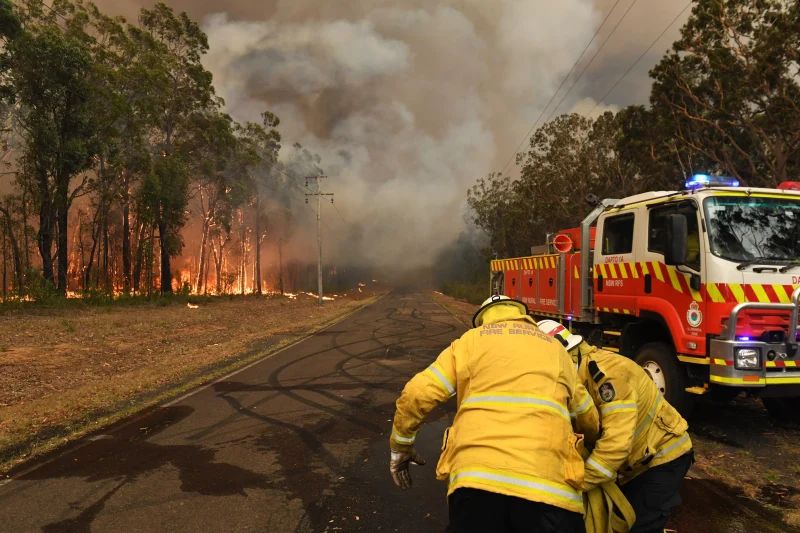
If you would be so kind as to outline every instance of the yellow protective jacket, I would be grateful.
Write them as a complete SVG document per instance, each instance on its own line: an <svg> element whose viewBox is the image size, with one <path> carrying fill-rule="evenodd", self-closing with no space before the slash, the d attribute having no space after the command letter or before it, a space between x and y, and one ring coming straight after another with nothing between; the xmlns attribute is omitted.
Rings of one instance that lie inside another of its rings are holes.
<svg viewBox="0 0 800 533"><path fill-rule="evenodd" d="M572 421L579 432L594 440L598 434L598 416L594 405L584 388L578 384L576 367L560 343L539 331L532 319L511 305L496 305L484 312L484 325L468 331L444 350L432 365L409 380L397 402L390 444L394 450L403 451L412 447L421 422L436 405L456 395L457 410L452 426L446 431L436 473L439 479L449 479L448 495L460 487L469 487L545 503L575 512L583 513L582 495L579 490L583 481L583 435L574 433Z"/></svg>
<svg viewBox="0 0 800 533"><path fill-rule="evenodd" d="M584 490L589 490L594 486L610 481L617 481L623 484L649 468L674 460L692 449L686 420L668 403L647 374L638 364L626 357L596 348L584 342L581 346L581 360L578 372L579 379L585 385L599 410L601 421L601 436L597 441L591 454L585 461L585 479Z"/></svg>

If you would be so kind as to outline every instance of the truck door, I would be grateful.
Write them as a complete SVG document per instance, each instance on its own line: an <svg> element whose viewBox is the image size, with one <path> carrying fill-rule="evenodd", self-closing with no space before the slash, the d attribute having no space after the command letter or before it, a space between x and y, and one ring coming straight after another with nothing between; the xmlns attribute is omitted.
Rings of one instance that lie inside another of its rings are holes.
<svg viewBox="0 0 800 533"><path fill-rule="evenodd" d="M602 313L636 315L639 277L635 269L635 246L634 232L637 216L637 211L629 211L610 215L600 221L594 271L595 295L595 307Z"/></svg>
<svg viewBox="0 0 800 533"><path fill-rule="evenodd" d="M702 353L705 348L705 340L703 322L706 315L706 303L702 296L701 284L705 277L702 270L703 266L704 239L701 238L698 208L694 201L689 200L650 207L648 215L648 229L647 250L644 256L648 273L645 279L644 290L645 296L654 296L660 300L662 309L660 313L671 329L678 353ZM682 265L670 266L665 264L664 254L667 248L667 215L678 214L686 216L688 233L686 262Z"/></svg>

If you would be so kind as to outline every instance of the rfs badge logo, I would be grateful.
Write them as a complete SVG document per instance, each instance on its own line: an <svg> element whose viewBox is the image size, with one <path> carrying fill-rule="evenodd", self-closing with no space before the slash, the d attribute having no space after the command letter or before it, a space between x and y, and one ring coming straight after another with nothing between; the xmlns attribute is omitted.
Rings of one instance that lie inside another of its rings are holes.
<svg viewBox="0 0 800 533"><path fill-rule="evenodd" d="M699 327L702 322L703 318L702 312L700 311L699 306L697 302L692 302L690 305L686 315L687 323L692 327Z"/></svg>

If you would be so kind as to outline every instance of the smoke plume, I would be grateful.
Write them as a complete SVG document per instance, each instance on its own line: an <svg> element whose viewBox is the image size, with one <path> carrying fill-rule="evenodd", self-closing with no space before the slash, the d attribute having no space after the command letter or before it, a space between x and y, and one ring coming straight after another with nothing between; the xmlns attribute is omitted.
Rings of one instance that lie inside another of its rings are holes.
<svg viewBox="0 0 800 533"><path fill-rule="evenodd" d="M591 2L578 0L521 2L515 0L454 2L426 0L399 3L379 2L323 3L297 0L277 3L269 21L238 20L226 13L208 14L203 23L211 48L205 63L214 74L216 87L234 118L251 121L267 108L281 116L283 137L297 141L320 155L328 179L323 188L335 193L338 212L326 203L323 216L328 229L327 256L339 262L367 263L380 267L423 268L463 230L465 191L479 177L505 162L516 143L571 65L598 23L599 14Z"/></svg>

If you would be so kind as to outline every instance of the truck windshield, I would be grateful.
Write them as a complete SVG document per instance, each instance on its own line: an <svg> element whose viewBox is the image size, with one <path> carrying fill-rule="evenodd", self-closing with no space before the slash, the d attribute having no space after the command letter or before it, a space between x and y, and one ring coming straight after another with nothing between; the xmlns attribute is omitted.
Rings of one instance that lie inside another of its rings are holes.
<svg viewBox="0 0 800 533"><path fill-rule="evenodd" d="M704 201L711 253L730 261L745 262L761 260L772 262L792 262L800 259L800 199L751 197L735 197L718 196L708 198Z"/></svg>

